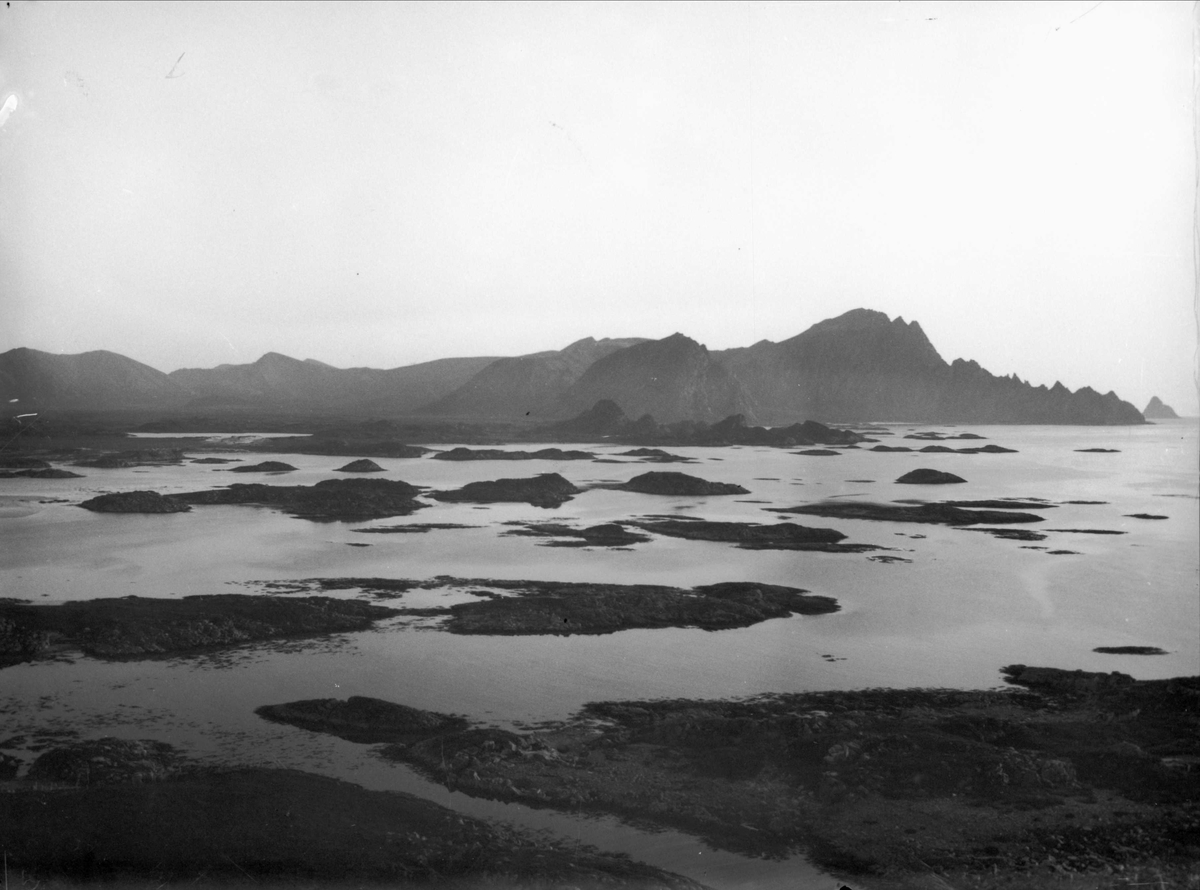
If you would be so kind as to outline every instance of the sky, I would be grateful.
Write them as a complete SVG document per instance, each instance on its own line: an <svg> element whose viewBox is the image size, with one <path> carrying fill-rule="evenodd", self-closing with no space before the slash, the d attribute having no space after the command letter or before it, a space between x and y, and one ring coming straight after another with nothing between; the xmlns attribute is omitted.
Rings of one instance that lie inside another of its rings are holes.
<svg viewBox="0 0 1200 890"><path fill-rule="evenodd" d="M1186 2L374 3L6 2L0 13L0 351L23 345L60 354L108 348L163 370L253 361L268 350L343 366L395 367L447 356L510 355L561 348L582 337L665 337L679 330L714 350L791 337L820 321L861 306L919 322L944 359L972 358L994 373L1117 393L1142 408L1153 394L1185 413L1197 414L1195 5Z"/></svg>

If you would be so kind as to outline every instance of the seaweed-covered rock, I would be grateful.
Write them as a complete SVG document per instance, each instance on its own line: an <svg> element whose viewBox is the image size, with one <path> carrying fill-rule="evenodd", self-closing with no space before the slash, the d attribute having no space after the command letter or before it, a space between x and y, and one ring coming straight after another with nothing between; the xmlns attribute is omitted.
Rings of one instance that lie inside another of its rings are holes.
<svg viewBox="0 0 1200 890"><path fill-rule="evenodd" d="M445 630L456 634L535 635L604 634L635 628L693 627L714 630L751 626L771 618L829 613L840 609L835 599L813 595L802 589L749 582L733 582L709 585L690 590L654 585L628 585L532 581L492 582L488 584L513 592L509 595L450 606Z"/></svg>
<svg viewBox="0 0 1200 890"><path fill-rule="evenodd" d="M418 709L370 697L353 696L345 701L334 699L316 699L259 707L254 713L268 720L297 726L314 731L326 732L358 743L401 742L406 743L443 733L462 730L468 727L467 721L458 717Z"/></svg>
<svg viewBox="0 0 1200 890"><path fill-rule="evenodd" d="M362 473L384 472L384 468L380 466L372 460L363 458L353 461L341 467L337 468L337 472Z"/></svg>
<svg viewBox="0 0 1200 890"><path fill-rule="evenodd" d="M966 480L952 473L925 468L921 468L910 471L898 478L895 482L905 484L919 484L924 485L965 483Z"/></svg>
<svg viewBox="0 0 1200 890"><path fill-rule="evenodd" d="M93 512L114 513L134 513L153 514L187 512L192 508L188 505L153 491L139 490L128 492L120 492L96 496L78 505Z"/></svg>
<svg viewBox="0 0 1200 890"><path fill-rule="evenodd" d="M182 755L169 744L150 740L131 740L106 737L74 743L48 751L39 756L30 767L28 778L35 781L68 783L74 785L92 785L159 781L179 771L185 761Z"/></svg>
<svg viewBox="0 0 1200 890"><path fill-rule="evenodd" d="M678 472L668 472L654 471L639 475L616 487L623 490L649 494L684 496L728 495L749 493L748 489L736 484L713 482Z"/></svg>

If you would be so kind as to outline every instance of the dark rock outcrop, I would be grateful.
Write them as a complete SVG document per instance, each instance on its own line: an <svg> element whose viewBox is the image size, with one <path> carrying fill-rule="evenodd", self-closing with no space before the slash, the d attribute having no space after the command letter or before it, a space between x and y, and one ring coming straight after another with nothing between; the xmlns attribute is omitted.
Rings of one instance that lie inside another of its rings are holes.
<svg viewBox="0 0 1200 890"><path fill-rule="evenodd" d="M751 626L765 620L797 614L822 614L839 610L833 598L812 595L798 588L742 582L714 584L688 590L652 585L627 585L522 581L504 583L504 587L518 594L451 606L445 629L457 634L536 635L605 634L634 628L697 627L708 631Z"/></svg>
<svg viewBox="0 0 1200 890"><path fill-rule="evenodd" d="M638 458L644 462L661 463L696 463L695 459L680 455L672 454L661 449L649 448L636 448L618 453L618 456Z"/></svg>
<svg viewBox="0 0 1200 890"><path fill-rule="evenodd" d="M642 474L614 487L622 490L650 494L684 496L699 496L745 494L749 493L748 489L736 484L709 481L678 472L660 472L656 471Z"/></svg>
<svg viewBox="0 0 1200 890"><path fill-rule="evenodd" d="M6 455L0 454L0 469L44 470L51 468L51 464L45 460L21 455Z"/></svg>
<svg viewBox="0 0 1200 890"><path fill-rule="evenodd" d="M904 484L916 484L925 485L966 483L965 479L951 473L925 468L918 468L904 474L895 481Z"/></svg>
<svg viewBox="0 0 1200 890"><path fill-rule="evenodd" d="M352 696L345 701L334 699L316 699L260 707L254 712L269 721L297 726L308 730L328 733L357 743L409 743L440 734L466 729L469 724L462 718L422 710L369 697Z"/></svg>
<svg viewBox="0 0 1200 890"><path fill-rule="evenodd" d="M567 547L625 547L650 540L650 536L631 532L619 523L606 523L579 529L559 524L546 523L526 524L505 533L511 535L538 537L549 539L544 546Z"/></svg>
<svg viewBox="0 0 1200 890"><path fill-rule="evenodd" d="M595 458L594 453L578 450L565 450L553 447L532 452L497 449L473 449L462 447L457 447L451 450L434 454L432 459L448 461L522 460L590 460Z"/></svg>
<svg viewBox="0 0 1200 890"><path fill-rule="evenodd" d="M833 529L808 527L786 522L768 525L753 523L663 519L633 523L640 529L669 537L734 544L743 549L760 550L796 550L855 553L878 549L873 545L855 545L841 544L847 535Z"/></svg>
<svg viewBox="0 0 1200 890"><path fill-rule="evenodd" d="M0 471L0 478L19 478L17 477L44 479L83 478L84 475L53 467L44 469L28 469L8 471Z"/></svg>
<svg viewBox="0 0 1200 890"><path fill-rule="evenodd" d="M0 601L0 664L40 657L54 641L72 644L91 656L116 659L142 658L223 648L250 642L289 637L303 637L367 629L376 620L398 614L394 609L358 601L315 597L293 598L231 594L218 594L169 599L142 598L137 596L68 602L60 605L38 605Z"/></svg>
<svg viewBox="0 0 1200 890"><path fill-rule="evenodd" d="M1169 653L1159 647L1143 646L1115 646L1109 647L1101 646L1093 649L1092 651L1103 654L1138 655L1164 655Z"/></svg>
<svg viewBox="0 0 1200 890"><path fill-rule="evenodd" d="M82 502L79 506L94 512L111 513L130 513L153 514L187 512L192 508L187 504L153 491L140 490L138 491L112 493L98 496Z"/></svg>
<svg viewBox="0 0 1200 890"><path fill-rule="evenodd" d="M399 791L369 791L357 785L292 769L192 766L160 781L63 788L21 782L0 795L0 843L10 875L35 876L52 886L391 887L572 887L620 890L704 890L700 884L633 860L567 840L521 831L505 823L482 820Z"/></svg>
<svg viewBox="0 0 1200 890"><path fill-rule="evenodd" d="M337 468L336 472L366 473L383 472L385 469L373 461L365 458L353 461L341 467Z"/></svg>
<svg viewBox="0 0 1200 890"><path fill-rule="evenodd" d="M415 499L420 492L419 488L398 480L355 478L323 480L312 486L274 486L258 483L244 484L236 483L225 488L171 495L171 499L183 504L206 505L248 505L277 507L296 517L317 521L356 521L405 515L427 506Z"/></svg>
<svg viewBox="0 0 1200 890"><path fill-rule="evenodd" d="M257 464L247 465L231 468L228 472L245 473L278 473L294 471L298 468L284 462L271 460L273 461L264 461Z"/></svg>
<svg viewBox="0 0 1200 890"><path fill-rule="evenodd" d="M1132 676L1117 672L1104 673L1044 667L1034 667L1018 664L1004 667L1001 672L1007 682L1033 690L1054 695L1074 696L1080 694L1106 692L1131 687L1137 682Z"/></svg>
<svg viewBox="0 0 1200 890"><path fill-rule="evenodd" d="M994 510L966 509L945 504L880 504L857 501L839 500L786 508L765 508L771 512L812 515L836 518L896 522L953 525L1028 523L1042 521L1042 516L1010 510Z"/></svg>
<svg viewBox="0 0 1200 890"><path fill-rule="evenodd" d="M151 740L132 740L103 737L56 748L41 754L31 765L27 778L32 781L63 783L75 786L103 785L160 781L178 772L185 762L183 754L169 744Z"/></svg>
<svg viewBox="0 0 1200 890"><path fill-rule="evenodd" d="M430 492L429 496L439 501L484 503L505 502L521 502L540 507L554 508L571 499L582 491L558 474L550 473L528 478L512 478L468 483L460 489Z"/></svg>

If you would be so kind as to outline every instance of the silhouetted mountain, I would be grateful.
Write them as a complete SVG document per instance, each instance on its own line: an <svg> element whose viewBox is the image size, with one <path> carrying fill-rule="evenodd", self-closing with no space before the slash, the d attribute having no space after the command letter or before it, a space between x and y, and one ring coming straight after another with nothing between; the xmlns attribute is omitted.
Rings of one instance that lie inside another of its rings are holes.
<svg viewBox="0 0 1200 890"><path fill-rule="evenodd" d="M0 398L11 413L37 412L50 408L66 408L84 410L104 410L165 406L183 401L189 395L180 385L162 372L121 355L106 351L94 351L72 355L61 355L22 347L0 354Z"/></svg>
<svg viewBox="0 0 1200 890"><path fill-rule="evenodd" d="M665 423L687 419L710 422L737 413L752 413L750 402L741 386L725 366L715 360L704 346L681 334L677 333L661 340L643 342L612 353L592 364L559 400L558 414L571 415L589 409L599 401L612 400L629 416L648 414Z"/></svg>
<svg viewBox="0 0 1200 890"><path fill-rule="evenodd" d="M587 338L575 342L564 349L495 360L481 370L462 386L446 396L421 409L421 414L486 418L490 419L545 415L576 380L596 361L618 350L643 342L641 338L608 339L598 340Z"/></svg>
<svg viewBox="0 0 1200 890"><path fill-rule="evenodd" d="M1124 424L1144 422L1139 411L1110 392L1103 396L1086 387L1073 394L1060 384L1035 387L1014 377L995 377L974 362L959 359L947 365L916 322L892 321L882 312L858 309L818 324L781 344L763 341L750 347L716 353L753 397L761 421L777 424L812 418L827 422L899 421L938 423L1043 423Z"/></svg>
<svg viewBox="0 0 1200 890"><path fill-rule="evenodd" d="M1153 396L1142 413L1147 420L1160 419L1174 419L1179 417L1172 407L1163 403L1157 396Z"/></svg>
<svg viewBox="0 0 1200 890"><path fill-rule="evenodd" d="M277 353L267 353L254 363L239 365L221 365L212 369L180 369L168 375L192 394L193 406L206 408L255 406L280 410L307 411L366 411L395 414L410 413L420 406L453 390L493 359L489 357L444 359L388 370L364 368L341 369L310 359L302 361Z"/></svg>
<svg viewBox="0 0 1200 890"><path fill-rule="evenodd" d="M1131 424L1145 422L1140 411L1111 392L1102 395L1086 386L1073 393L1061 384L1035 387L1013 375L998 378L970 360L944 361L917 323L859 308L816 325L789 340L715 352L679 333L658 341L584 339L561 350L510 358L454 358L387 370L338 367L270 352L252 364L178 370L168 375L113 353L100 351L70 357L18 348L0 356L0 393L11 409L40 410L49 407L96 410L151 407L189 411L254 411L389 416L431 414L460 422L573 417L576 427L595 426L597 436L614 423L641 425L644 433L683 422L710 424L736 416L780 428L810 420L832 423L879 421L950 423ZM1146 410L1171 410L1154 398Z"/></svg>

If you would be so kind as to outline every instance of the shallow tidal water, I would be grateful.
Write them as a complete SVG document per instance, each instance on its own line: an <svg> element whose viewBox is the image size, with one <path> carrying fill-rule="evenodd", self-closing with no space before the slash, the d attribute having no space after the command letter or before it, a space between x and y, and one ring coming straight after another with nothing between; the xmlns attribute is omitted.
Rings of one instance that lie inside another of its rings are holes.
<svg viewBox="0 0 1200 890"><path fill-rule="evenodd" d="M624 480L651 470L677 471L747 487L751 494L687 499L590 489L554 511L521 505L433 504L415 514L367 523L312 523L259 507L203 507L167 516L93 514L74 505L100 492L145 489L173 493L248 481L292 485L332 478L349 457L254 454L246 462L277 458L300 468L283 476L232 473L211 464L82 471L85 479L0 479L0 592L40 603L128 595L163 597L262 590L260 582L340 576L493 578L692 585L737 579L792 585L837 598L842 611L717 632L681 629L563 637L473 637L439 633L429 621L390 621L366 632L169 660L110 664L82 657L0 670L0 748L22 757L55 733L155 738L222 761L296 767L377 788L410 791L472 815L507 819L619 851L720 888L836 887L800 857L781 863L746 859L673 832L649 833L611 819L588 819L466 798L373 756L371 747L265 722L252 713L259 705L308 698L368 695L511 727L567 717L588 700L744 696L758 693L891 686L997 687L1000 667L1013 663L1124 672L1145 679L1200 673L1200 524L1198 426L1194 419L1131 428L963 427L1019 453L965 455L845 451L833 458L765 448L669 448L698 463L470 462L377 458L386 478L450 489L474 480L558 472L577 485ZM862 555L740 550L726 544L658 537L625 550L544 547L537 538L505 536L506 521L557 522L580 527L652 514L833 527L855 542L891 548ZM1028 528L1049 534L1036 545L943 526L785 516L763 511L831 498L963 500L1040 497L1058 505ZM946 470L969 480L954 486L901 486L893 480L917 466ZM359 534L354 529L411 523L458 523L474 527L415 534ZM1097 646L1159 646L1168 654L1148 657L1095 654ZM930 443L901 438L913 428L894 424L880 442L917 448ZM423 606L455 592L412 591L395 602ZM1118 453L1079 453L1082 448L1118 448ZM942 444L961 447L986 443L953 439ZM626 447L589 448L607 457ZM1131 518L1134 513L1164 515L1163 521Z"/></svg>

